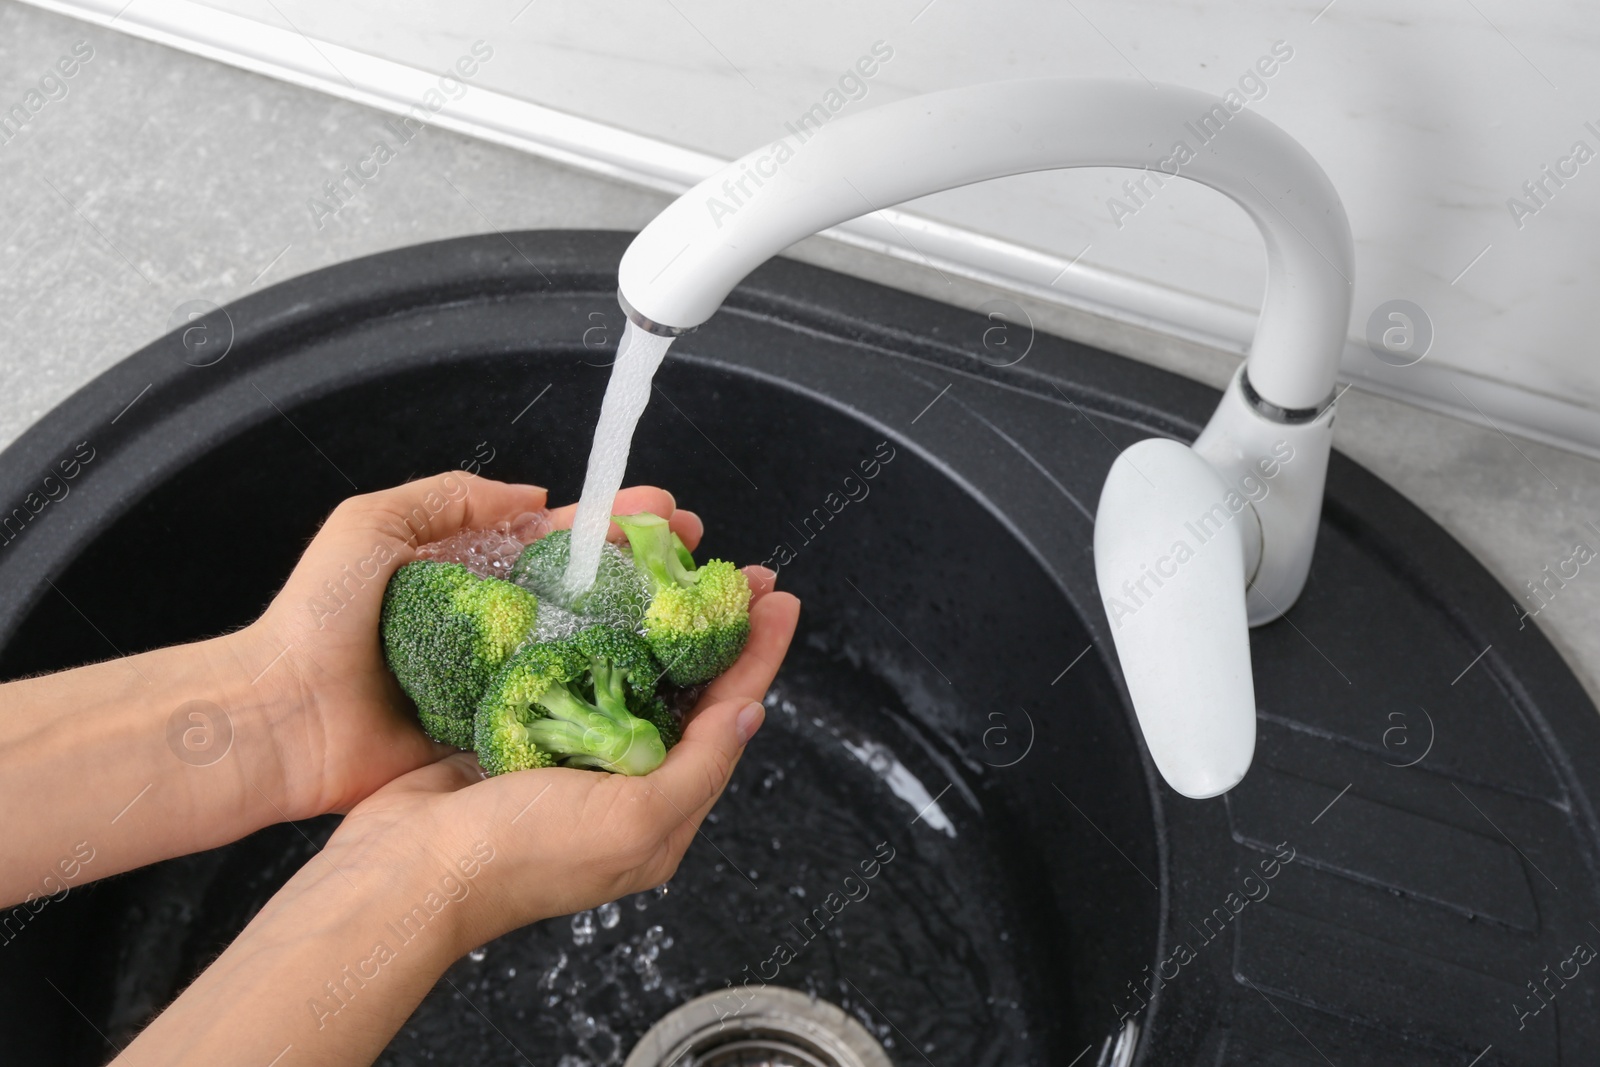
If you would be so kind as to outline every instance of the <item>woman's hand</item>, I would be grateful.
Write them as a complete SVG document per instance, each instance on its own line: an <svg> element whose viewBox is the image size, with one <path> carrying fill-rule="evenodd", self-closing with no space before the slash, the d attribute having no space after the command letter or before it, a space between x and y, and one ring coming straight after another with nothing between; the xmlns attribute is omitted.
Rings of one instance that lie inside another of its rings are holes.
<svg viewBox="0 0 1600 1067"><path fill-rule="evenodd" d="M669 880L763 718L761 700L783 657L798 619L798 600L770 591L771 575L753 567L752 632L741 659L708 688L679 741L658 768L642 778L563 768L520 771L484 780L471 754L456 753L422 766L378 789L352 809L325 847L266 904L232 945L124 1051L115 1067L198 1067L219 1062L292 1063L319 1067L372 1062L447 968L465 952L526 923L598 905Z"/></svg>
<svg viewBox="0 0 1600 1067"><path fill-rule="evenodd" d="M393 778L438 760L453 749L427 739L416 722L415 714L384 663L378 628L384 589L393 572L416 557L417 547L467 529L489 528L544 509L547 491L536 486L508 484L459 472L450 472L348 499L334 509L261 619L234 636L241 660L259 664L263 672L258 682L300 709L298 714L280 717L273 727L287 789L278 802L286 819L347 810ZM632 487L618 493L613 513L652 512L666 518L691 550L699 542L703 525L692 512L677 510L671 494L653 487ZM548 518L554 529L570 528L576 505L550 511ZM611 538L621 538L621 530L612 523Z"/></svg>

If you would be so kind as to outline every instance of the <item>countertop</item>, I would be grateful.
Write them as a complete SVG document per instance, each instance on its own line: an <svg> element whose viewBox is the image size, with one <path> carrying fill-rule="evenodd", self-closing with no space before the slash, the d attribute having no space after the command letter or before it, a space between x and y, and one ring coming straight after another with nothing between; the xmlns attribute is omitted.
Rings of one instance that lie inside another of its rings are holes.
<svg viewBox="0 0 1600 1067"><path fill-rule="evenodd" d="M388 116L360 106L18 4L0 2L0 113L23 100L63 58L92 49L19 135L0 144L0 194L10 209L0 221L0 447L8 444L57 403L108 366L171 329L182 305L198 300L221 304L287 277L385 249L464 234L548 227L640 228L669 198L441 130L425 129L402 141ZM1600 692L1600 462L1352 389L1339 400L1335 446L1397 488L1460 540L1507 588L1505 610L1520 616L1536 607L1527 583L1546 582L1547 603L1524 623L1547 634L1598 704ZM1222 387L1236 365L1234 357L1105 320L1040 304L823 239L811 239L789 251L796 258L970 308L1004 295L1025 308L1037 329L1090 343ZM345 168L369 158L380 139L395 149L374 177L331 215L311 207Z"/></svg>

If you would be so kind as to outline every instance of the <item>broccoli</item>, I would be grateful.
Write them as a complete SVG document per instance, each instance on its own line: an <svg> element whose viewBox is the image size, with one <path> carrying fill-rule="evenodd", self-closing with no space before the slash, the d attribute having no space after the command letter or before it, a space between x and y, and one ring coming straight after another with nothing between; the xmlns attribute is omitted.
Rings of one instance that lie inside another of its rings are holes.
<svg viewBox="0 0 1600 1067"><path fill-rule="evenodd" d="M419 559L400 568L388 583L382 608L381 629L386 661L404 691L415 702L423 728L434 739L466 749L473 745L473 711L500 666L533 628L537 612L537 597L521 587L501 579L478 576L460 564Z"/></svg>
<svg viewBox="0 0 1600 1067"><path fill-rule="evenodd" d="M514 654L497 675L477 707L474 741L480 764L489 775L562 764L632 775L647 774L663 761L668 743L661 730L668 729L670 742L676 742L676 721L654 691L660 669L643 638L628 631L596 624L564 640L528 645Z"/></svg>
<svg viewBox="0 0 1600 1067"><path fill-rule="evenodd" d="M750 632L749 611L751 592L746 577L730 562L713 559L697 569L690 553L664 519L651 513L612 517L625 531L632 549L634 567L647 578L651 596L643 617L643 631L651 649L665 666L667 678L675 685L686 686L707 682L726 670L741 653Z"/></svg>
<svg viewBox="0 0 1600 1067"><path fill-rule="evenodd" d="M651 698L637 713L639 717L645 720L655 727L666 749L671 750L682 738L682 727L678 718L663 699L657 696Z"/></svg>
<svg viewBox="0 0 1600 1067"><path fill-rule="evenodd" d="M571 530L559 530L531 543L521 553L511 571L510 578L546 601L578 614L594 618L607 624L636 630L640 627L649 597L648 587L625 553L609 542L603 546L595 582L588 591L577 597L571 597L565 587L564 578L570 556Z"/></svg>

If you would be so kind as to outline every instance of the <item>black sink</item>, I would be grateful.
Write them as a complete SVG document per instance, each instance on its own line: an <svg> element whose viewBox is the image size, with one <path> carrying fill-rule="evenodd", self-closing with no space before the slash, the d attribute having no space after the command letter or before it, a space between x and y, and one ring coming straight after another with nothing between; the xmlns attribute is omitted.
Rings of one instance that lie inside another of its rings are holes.
<svg viewBox="0 0 1600 1067"><path fill-rule="evenodd" d="M771 565L806 604L802 630L770 701L768 724L666 894L644 893L601 915L548 921L502 939L456 965L379 1062L507 1062L617 1062L650 1022L687 998L760 977L841 1003L883 1041L899 1067L1094 1063L1131 1020L1142 1064L1552 1064L1585 1062L1600 1036L1600 983L1586 970L1535 1001L1527 983L1544 981L1581 941L1600 946L1593 786L1600 750L1595 708L1536 629L1518 629L1505 592L1444 532L1363 469L1335 455L1311 581L1286 618L1252 633L1260 717L1256 767L1227 798L1189 802L1162 786L1138 737L1094 588L1091 531L1099 485L1118 449L1152 434L1192 440L1218 397L1196 383L1014 325L1002 351L992 320L784 260L759 269L706 327L674 344L637 438L628 480L661 483L708 520L707 552ZM343 496L464 463L574 499L621 319L613 293L625 233L541 232L456 240L379 255L290 281L231 305L208 324L233 338L225 359L198 359L172 335L129 358L64 403L4 453L0 499L25 507L0 546L0 676L13 677L208 635L249 621L270 597L323 515ZM0 952L0 1035L32 1063L101 1063L183 986L332 830L332 819L267 829L235 845L106 880L45 909ZM94 450L67 496L36 510L21 503L80 441ZM888 855L871 882L843 880ZM831 892L847 904L808 922ZM772 967L780 941L796 958Z"/></svg>

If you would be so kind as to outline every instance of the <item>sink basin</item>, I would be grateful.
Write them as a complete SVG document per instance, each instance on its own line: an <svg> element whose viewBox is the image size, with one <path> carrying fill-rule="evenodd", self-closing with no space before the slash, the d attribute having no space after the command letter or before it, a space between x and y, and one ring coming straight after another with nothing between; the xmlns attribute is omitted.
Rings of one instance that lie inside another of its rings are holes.
<svg viewBox="0 0 1600 1067"><path fill-rule="evenodd" d="M768 723L668 889L517 931L456 964L379 1061L547 1062L617 1063L654 1020L689 997L765 980L835 1001L860 1020L899 1064L1094 1064L1133 1019L1138 1063L1467 1063L1572 1064L1600 1035L1599 982L1570 981L1521 1029L1512 1005L1537 1008L1527 987L1597 934L1596 710L1536 629L1517 630L1503 591L1436 525L1352 462L1336 455L1308 590L1284 619L1252 632L1260 719L1256 768L1224 799L1188 802L1160 784L1137 732L1098 601L1090 552L1096 492L1119 449L1153 433L1191 440L1217 399L1205 386L1042 334L1019 363L995 354L993 321L814 268L777 260L753 274L710 324L674 345L637 435L628 480L661 483L707 520L706 552L771 566L806 605L800 635L769 701ZM0 500L23 500L56 458L88 440L96 452L68 495L32 516L0 551L0 676L12 677L217 633L259 613L328 509L350 493L461 465L575 498L622 318L613 293L626 233L543 232L451 240L359 260L262 291L210 321L233 339L226 357L202 367L173 335L134 355L71 398L6 451ZM332 829L330 819L268 829L236 844L101 882L44 910L0 953L0 1034L38 1063L100 1063L192 978Z"/></svg>

